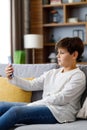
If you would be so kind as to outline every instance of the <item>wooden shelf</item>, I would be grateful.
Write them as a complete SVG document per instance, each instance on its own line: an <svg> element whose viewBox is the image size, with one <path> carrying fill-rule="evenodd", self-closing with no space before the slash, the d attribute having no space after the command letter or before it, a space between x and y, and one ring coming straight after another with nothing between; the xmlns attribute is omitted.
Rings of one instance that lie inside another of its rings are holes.
<svg viewBox="0 0 87 130"><path fill-rule="evenodd" d="M82 5L82 6L86 4L87 4L86 0L85 2L79 2L67 3L55 4L51 5L51 4L42 5L42 8L46 8L57 7L70 6L77 6Z"/></svg>
<svg viewBox="0 0 87 130"><path fill-rule="evenodd" d="M77 62L77 65L82 64L87 65L87 62Z"/></svg>
<svg viewBox="0 0 87 130"><path fill-rule="evenodd" d="M44 43L44 46L55 46L56 43ZM87 46L87 42L83 42L85 46L86 44Z"/></svg>
<svg viewBox="0 0 87 130"><path fill-rule="evenodd" d="M31 17L30 22L30 33L35 34L43 34L43 42L44 48L42 49L37 49L35 50L36 58L36 62L34 63L48 63L49 61L48 57L51 52L55 51L55 43L49 43L51 37L53 33L56 40L54 41L57 41L57 36L59 39L63 38L63 36L66 36L67 32L67 30L69 30L68 33L69 32L68 36L72 35L72 33L70 35L70 30L73 32L74 29L82 29L84 28L85 37L84 44L87 44L87 22L84 21L84 15L87 14L87 5L87 0L86 1L86 2L82 2L64 3L54 5L48 4L44 5L42 4L42 0L31 0L30 5L31 9L30 13ZM53 9L57 9L60 14L61 14L62 18L61 22L55 23L50 23L49 18L51 9L52 11ZM70 23L66 22L68 21L67 19L74 16L79 17L83 10L83 14L82 15L83 19L80 23L80 21L77 23ZM29 50L29 55L31 59L31 53ZM82 11L80 10L80 14L79 12L77 12L79 9L82 9ZM86 8L86 12L84 12L84 8ZM76 11L77 14L75 14ZM32 61L32 59L29 60ZM75 8L75 12L74 10ZM61 35L62 34L62 37Z"/></svg>
<svg viewBox="0 0 87 130"><path fill-rule="evenodd" d="M50 27L63 26L75 26L86 25L87 23L87 22L82 22L70 23L66 22L68 23L51 23L43 24L43 27Z"/></svg>
<svg viewBox="0 0 87 130"><path fill-rule="evenodd" d="M85 14L87 14L87 1L83 2L78 2L68 3L64 3L52 5L50 4L42 5L42 21L43 19L42 23L43 33L44 49L44 63L49 62L47 58L49 54L53 51L54 51L55 45L55 43L49 43L50 38L52 34L53 34L56 40L58 34L59 39L60 39L66 36L66 33L68 37L73 35L69 35L74 33L70 33L70 28L71 29L72 29L71 31L74 32L72 31L76 29L80 29L84 30L84 44L87 44L87 21L85 21ZM62 17L61 16L62 20L60 22L56 23L51 23L50 20L50 13L53 9L58 11L58 13L60 13ZM77 17L78 19L78 21L76 22L71 22L73 23L67 22L69 18L73 18L71 17ZM64 30L64 31L61 30L65 29ZM85 12L83 11L86 10ZM82 16L82 20L81 18ZM67 31L68 29L69 31Z"/></svg>
<svg viewBox="0 0 87 130"><path fill-rule="evenodd" d="M44 46L55 46L56 43L45 43Z"/></svg>
<svg viewBox="0 0 87 130"><path fill-rule="evenodd" d="M42 5L43 8L50 8L55 6L56 7L63 7L64 4L54 4L52 5L48 4L46 5Z"/></svg>
<svg viewBox="0 0 87 130"><path fill-rule="evenodd" d="M82 6L86 4L87 4L87 1L83 2L79 2L67 3L63 5L67 6L71 6L69 5L76 6L80 6L78 5Z"/></svg>

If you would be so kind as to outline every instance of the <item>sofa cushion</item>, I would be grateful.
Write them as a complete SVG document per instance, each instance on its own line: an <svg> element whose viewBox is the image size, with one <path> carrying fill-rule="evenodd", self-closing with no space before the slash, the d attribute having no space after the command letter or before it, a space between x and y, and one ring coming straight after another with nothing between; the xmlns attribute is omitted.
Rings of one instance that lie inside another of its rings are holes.
<svg viewBox="0 0 87 130"><path fill-rule="evenodd" d="M30 102L31 100L32 92L28 92L21 89L16 86L9 83L7 78L0 77L0 101L4 101L19 102Z"/></svg>
<svg viewBox="0 0 87 130"><path fill-rule="evenodd" d="M78 120L80 121L70 122L72 123L57 124L59 123L55 124L41 124L27 125L16 128L15 130L87 130L87 121L83 120Z"/></svg>
<svg viewBox="0 0 87 130"><path fill-rule="evenodd" d="M57 68L59 66L55 63L51 63L47 64L13 64L14 70L15 75L16 75L23 78L32 77L38 77L46 71L50 70L51 69ZM5 69L7 65L8 64L0 64L0 74L2 77L6 77L5 70Z"/></svg>
<svg viewBox="0 0 87 130"><path fill-rule="evenodd" d="M77 118L87 119L87 96L86 98L81 109L79 111L77 115Z"/></svg>
<svg viewBox="0 0 87 130"><path fill-rule="evenodd" d="M87 65L78 65L81 70L85 73L86 77L86 88L83 94L82 93L81 102L81 107L82 107L85 100L87 96Z"/></svg>
<svg viewBox="0 0 87 130"><path fill-rule="evenodd" d="M86 77L86 88L83 94L82 93L81 102L81 108L77 114L77 118L83 118L83 119L87 118L87 65L79 65L79 68L85 73Z"/></svg>

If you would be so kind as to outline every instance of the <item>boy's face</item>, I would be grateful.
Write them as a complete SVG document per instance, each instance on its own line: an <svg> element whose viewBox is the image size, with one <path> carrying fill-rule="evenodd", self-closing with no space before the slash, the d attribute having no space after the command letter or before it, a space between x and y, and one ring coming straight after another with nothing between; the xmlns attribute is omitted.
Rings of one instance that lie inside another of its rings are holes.
<svg viewBox="0 0 87 130"><path fill-rule="evenodd" d="M58 48L58 52L57 57L58 63L59 65L64 67L68 67L72 66L75 61L76 63L76 61L78 54L76 51L74 53L70 54L67 50L66 48Z"/></svg>

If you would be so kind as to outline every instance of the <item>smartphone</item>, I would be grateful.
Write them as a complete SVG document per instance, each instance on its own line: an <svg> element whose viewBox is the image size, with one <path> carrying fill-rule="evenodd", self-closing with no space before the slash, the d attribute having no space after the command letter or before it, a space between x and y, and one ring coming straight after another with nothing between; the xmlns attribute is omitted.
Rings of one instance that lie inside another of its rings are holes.
<svg viewBox="0 0 87 130"><path fill-rule="evenodd" d="M12 65L12 60L11 56L8 56L8 64L11 65ZM9 76L13 77L13 73Z"/></svg>

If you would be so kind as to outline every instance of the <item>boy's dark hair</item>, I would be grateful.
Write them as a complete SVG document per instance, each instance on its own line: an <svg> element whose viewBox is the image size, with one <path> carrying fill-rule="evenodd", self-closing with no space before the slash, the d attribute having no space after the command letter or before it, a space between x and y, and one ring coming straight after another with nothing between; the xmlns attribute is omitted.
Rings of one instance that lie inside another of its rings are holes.
<svg viewBox="0 0 87 130"><path fill-rule="evenodd" d="M73 38L69 37L65 37L67 38L64 38L56 43L56 44L55 48L57 53L59 47L60 48L66 48L70 54L71 54L76 51L78 52L78 55L77 60L80 58L84 50L84 45L82 41L79 37L71 37Z"/></svg>

